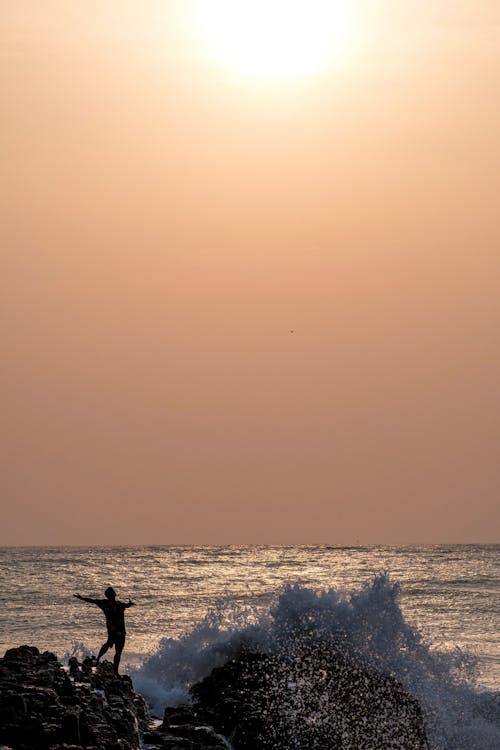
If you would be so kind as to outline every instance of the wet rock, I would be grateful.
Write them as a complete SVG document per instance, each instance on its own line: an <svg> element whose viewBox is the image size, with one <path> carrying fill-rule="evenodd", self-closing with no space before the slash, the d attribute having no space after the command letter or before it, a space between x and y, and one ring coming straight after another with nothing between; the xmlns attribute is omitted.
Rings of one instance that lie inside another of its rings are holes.
<svg viewBox="0 0 500 750"><path fill-rule="evenodd" d="M191 689L195 701L193 709L199 720L203 717L230 740L234 750L282 750L293 747L320 750L429 750L420 706L394 678L373 673L340 658L321 660L321 653L302 654L297 658L243 652L237 658L218 668Z"/></svg>
<svg viewBox="0 0 500 750"><path fill-rule="evenodd" d="M58 662L54 654L47 653L41 654L35 647L23 646L16 649L10 649L0 661L0 750L138 750L148 745L159 750L227 750L226 742L209 727L201 726L190 707L172 710L172 722L163 725L156 730L152 728L146 705L142 697L134 692L132 682L128 676L116 677L111 662L105 661L96 666L95 659L85 659L81 664L75 659L70 660L67 672Z"/></svg>
<svg viewBox="0 0 500 750"><path fill-rule="evenodd" d="M292 654L270 655L243 650L192 688L193 704L167 708L161 725L153 727L143 699L135 693L129 676L115 677L110 661L95 665L95 660L71 660L67 672L50 652L42 654L35 648L26 646L9 650L0 662L0 750L138 750L142 748L161 750L291 750L428 750L420 706L393 677L374 673L327 650L323 654L317 646Z"/></svg>
<svg viewBox="0 0 500 750"><path fill-rule="evenodd" d="M229 746L225 738L219 734L211 727L192 724L185 724L183 725L171 725L168 729L162 726L155 730L144 735L144 741L146 745L162 750L228 750Z"/></svg>
<svg viewBox="0 0 500 750"><path fill-rule="evenodd" d="M0 743L16 750L66 750L71 747L100 750L137 750L140 746L140 730L149 727L147 709L142 698L134 693L129 678L116 678L111 665L104 663L96 669L89 659L82 666L73 659L67 674L52 653L41 654L35 647L23 646L7 651L0 663Z"/></svg>
<svg viewBox="0 0 500 750"><path fill-rule="evenodd" d="M163 726L166 730L171 726L176 726L184 724L191 725L196 725L197 721L196 713L192 705L182 705L177 707L170 707L168 705L165 709L163 722Z"/></svg>

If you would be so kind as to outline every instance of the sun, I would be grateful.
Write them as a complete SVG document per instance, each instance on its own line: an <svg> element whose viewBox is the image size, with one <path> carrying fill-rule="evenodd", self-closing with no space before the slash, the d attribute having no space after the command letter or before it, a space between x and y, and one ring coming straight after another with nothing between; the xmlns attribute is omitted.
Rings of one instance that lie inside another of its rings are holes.
<svg viewBox="0 0 500 750"><path fill-rule="evenodd" d="M277 81L313 75L336 65L343 57L348 42L350 26L349 0L200 0L197 4L197 21L202 38L211 56L219 63L237 73L253 79Z"/></svg>

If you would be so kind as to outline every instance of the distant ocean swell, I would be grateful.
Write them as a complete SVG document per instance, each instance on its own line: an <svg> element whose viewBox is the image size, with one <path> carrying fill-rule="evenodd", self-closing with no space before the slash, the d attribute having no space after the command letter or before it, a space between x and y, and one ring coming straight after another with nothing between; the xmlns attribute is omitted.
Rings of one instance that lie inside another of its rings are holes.
<svg viewBox="0 0 500 750"><path fill-rule="evenodd" d="M220 601L190 632L179 638L165 638L133 673L134 684L159 716L165 705L175 705L189 700L189 687L233 656L242 646L266 654L289 653L305 661L312 680L324 666L325 651L357 663L367 669L395 677L422 705L428 736L433 750L498 750L500 746L500 692L478 689L476 684L477 668L476 658L457 649L446 652L435 650L415 627L406 622L399 605L399 586L385 574L380 574L358 589L346 592L332 588L326 591L318 591L300 584L286 585L276 596L272 605L264 611L248 606L237 606L230 601ZM289 692L279 695L279 716L296 717L308 688L307 679L296 685L291 678ZM315 717L316 722L327 721L327 714ZM317 656L320 652L322 656L321 664Z"/></svg>

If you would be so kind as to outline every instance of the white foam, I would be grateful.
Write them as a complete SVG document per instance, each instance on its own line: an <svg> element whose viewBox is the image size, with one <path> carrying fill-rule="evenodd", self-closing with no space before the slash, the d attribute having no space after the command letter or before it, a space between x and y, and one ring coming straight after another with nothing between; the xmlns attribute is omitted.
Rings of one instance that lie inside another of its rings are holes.
<svg viewBox="0 0 500 750"><path fill-rule="evenodd" d="M219 602L193 630L180 638L165 638L139 668L133 671L134 684L160 716L165 705L177 705L188 700L190 686L233 656L242 645L267 653L304 653L305 644L319 642L371 669L395 676L421 704L433 750L498 750L500 746L500 694L477 689L477 663L474 657L457 649L442 651L433 649L416 627L405 621L399 603L399 586L381 573L359 589L347 592L337 589L317 590L298 584L288 585L278 593L270 609L237 608L232 601ZM317 673L322 667L312 659L311 668Z"/></svg>

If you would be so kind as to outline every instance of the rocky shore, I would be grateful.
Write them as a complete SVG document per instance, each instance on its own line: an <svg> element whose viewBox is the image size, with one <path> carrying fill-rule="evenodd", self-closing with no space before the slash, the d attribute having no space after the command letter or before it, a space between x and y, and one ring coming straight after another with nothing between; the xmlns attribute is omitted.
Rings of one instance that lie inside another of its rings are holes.
<svg viewBox="0 0 500 750"><path fill-rule="evenodd" d="M0 747L15 750L226 750L287 750L294 748L325 750L429 750L419 704L392 678L370 673L340 660L310 674L307 662L292 664L279 657L242 651L191 689L192 704L166 709L162 722L152 720L142 697L135 693L129 676L114 676L111 663L104 662L96 666L90 658L80 664L74 658L65 669L50 652L41 653L34 647L22 646L8 651L0 662Z"/></svg>

